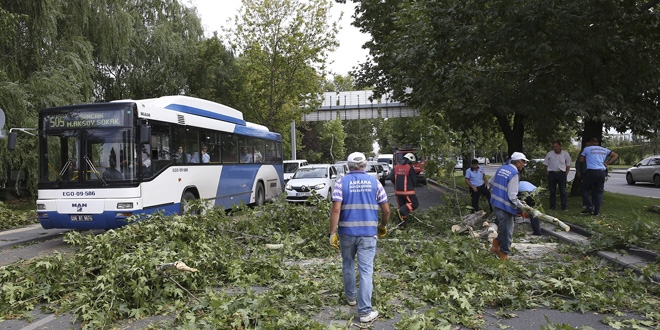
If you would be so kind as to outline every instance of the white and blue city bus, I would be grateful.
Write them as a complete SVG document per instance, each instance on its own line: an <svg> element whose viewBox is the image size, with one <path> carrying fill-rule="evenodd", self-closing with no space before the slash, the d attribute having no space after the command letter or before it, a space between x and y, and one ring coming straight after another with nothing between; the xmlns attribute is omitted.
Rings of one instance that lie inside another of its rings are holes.
<svg viewBox="0 0 660 330"><path fill-rule="evenodd" d="M165 96L159 98L140 100L124 100L105 103L74 105L43 109L39 114L39 175L37 209L39 219L43 228L109 229L126 225L128 217L160 211L166 214L182 214L191 200L201 200L225 209L241 203L259 205L283 193L282 150L281 134L269 131L266 127L244 121L241 111L213 102L185 96Z"/></svg>

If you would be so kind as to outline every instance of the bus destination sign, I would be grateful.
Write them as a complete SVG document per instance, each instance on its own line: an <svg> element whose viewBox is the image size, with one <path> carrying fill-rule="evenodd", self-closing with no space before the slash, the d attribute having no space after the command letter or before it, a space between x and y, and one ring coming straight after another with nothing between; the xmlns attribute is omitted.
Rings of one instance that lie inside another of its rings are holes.
<svg viewBox="0 0 660 330"><path fill-rule="evenodd" d="M113 127L124 126L124 110L113 110L111 111L98 111L90 112L74 111L67 113L63 113L51 114L45 117L45 121L46 129L65 129L88 128L94 128Z"/></svg>

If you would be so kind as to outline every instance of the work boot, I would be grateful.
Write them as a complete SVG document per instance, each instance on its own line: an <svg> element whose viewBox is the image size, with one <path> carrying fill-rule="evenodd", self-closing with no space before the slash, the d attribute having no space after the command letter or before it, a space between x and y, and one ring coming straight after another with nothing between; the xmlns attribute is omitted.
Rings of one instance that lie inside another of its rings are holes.
<svg viewBox="0 0 660 330"><path fill-rule="evenodd" d="M496 238L494 239L493 240L492 245L490 249L490 252L494 254L498 254L499 256L500 250L500 243L498 239Z"/></svg>
<svg viewBox="0 0 660 330"><path fill-rule="evenodd" d="M500 259L500 260L504 261L508 259L508 255L498 250L497 253L497 254Z"/></svg>

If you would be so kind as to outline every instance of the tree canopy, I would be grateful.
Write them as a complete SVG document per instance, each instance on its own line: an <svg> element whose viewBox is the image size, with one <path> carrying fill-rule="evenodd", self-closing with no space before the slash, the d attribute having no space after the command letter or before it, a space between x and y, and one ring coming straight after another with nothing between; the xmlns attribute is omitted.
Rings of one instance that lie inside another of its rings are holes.
<svg viewBox="0 0 660 330"><path fill-rule="evenodd" d="M357 73L360 82L374 85L379 92L392 91L396 98L420 109L427 118L445 120L453 131L466 132L476 126L488 128L497 123L508 144L508 152L523 151L523 137L526 132L542 139L553 139L558 132L581 130L585 136L601 136L603 128L614 128L622 132L629 129L638 134L658 126L658 88L660 67L657 56L660 37L660 14L652 10L639 11L643 3L638 1L564 0L550 2L537 0L492 1L454 1L356 0L355 25L373 37L366 43L372 60L361 65ZM442 116L431 115L440 112Z"/></svg>
<svg viewBox="0 0 660 330"><path fill-rule="evenodd" d="M6 113L8 127L37 127L38 110L47 107L131 98L136 99L182 94L198 95L218 101L231 100L230 82L232 75L233 56L215 39L204 41L200 20L195 9L184 6L177 0L160 0L138 1L131 0L19 1L0 0L0 53L4 55L0 65L0 106ZM6 152L6 148L0 148L0 173L7 173L7 169L23 169L30 193L36 194L37 153ZM26 135L19 139L17 150L37 150L37 140ZM206 78L204 87L190 77ZM207 69L203 74L196 71L202 61ZM216 91L204 90L211 84Z"/></svg>
<svg viewBox="0 0 660 330"><path fill-rule="evenodd" d="M239 13L234 19L234 27L226 31L232 47L237 52L240 74L244 87L239 108L247 120L268 125L271 129L282 133L284 141L289 140L289 126L292 121L301 120L304 112L316 108L319 103L318 99L326 69L327 54L337 46L335 36L338 30L337 22L330 22L330 9L333 3L329 0L312 0L303 2L298 0L243 0ZM291 144L285 143L285 154L290 152L287 148Z"/></svg>

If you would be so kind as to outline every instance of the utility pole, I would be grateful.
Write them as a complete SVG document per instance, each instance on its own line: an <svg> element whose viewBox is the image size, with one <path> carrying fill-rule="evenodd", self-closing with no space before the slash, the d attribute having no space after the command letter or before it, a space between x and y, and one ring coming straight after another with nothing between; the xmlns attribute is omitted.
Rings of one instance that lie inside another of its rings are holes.
<svg viewBox="0 0 660 330"><path fill-rule="evenodd" d="M295 123L295 119L291 124L291 150L292 154L291 157L292 160L296 160L296 136Z"/></svg>

